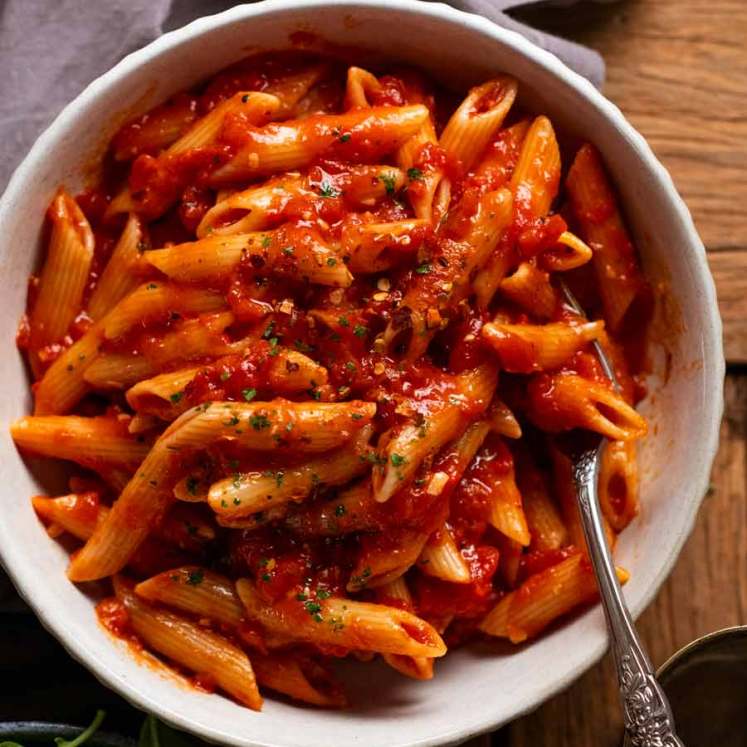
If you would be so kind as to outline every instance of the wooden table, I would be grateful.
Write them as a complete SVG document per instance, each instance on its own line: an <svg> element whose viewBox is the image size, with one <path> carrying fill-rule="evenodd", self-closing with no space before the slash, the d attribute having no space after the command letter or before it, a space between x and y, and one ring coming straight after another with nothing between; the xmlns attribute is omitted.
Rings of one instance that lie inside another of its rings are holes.
<svg viewBox="0 0 747 747"><path fill-rule="evenodd" d="M570 11L537 7L515 14L528 24L594 47L607 61L606 95L617 103L667 166L691 211L706 246L717 285L724 330L728 367L725 415L721 431L721 443L708 492L695 527L669 580L639 620L639 627L656 666L691 639L718 628L747 622L747 372L741 366L747 362L747 4L742 0L626 0L611 6L585 3ZM621 743L621 717L612 662L609 655L571 687L527 716L474 745L500 747L616 747Z"/></svg>

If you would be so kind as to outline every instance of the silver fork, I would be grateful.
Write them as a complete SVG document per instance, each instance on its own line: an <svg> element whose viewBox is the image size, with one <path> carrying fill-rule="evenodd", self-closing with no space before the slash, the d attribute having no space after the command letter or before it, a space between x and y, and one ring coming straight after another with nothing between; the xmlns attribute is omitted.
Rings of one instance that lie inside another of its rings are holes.
<svg viewBox="0 0 747 747"><path fill-rule="evenodd" d="M627 736L634 747L685 747L676 734L673 716L668 699L656 678L654 669L643 647L622 593L604 531L598 497L598 480L601 461L607 441L601 437L597 442L580 449L573 456L573 475L584 533L598 585L611 640ZM619 392L619 384L609 360L601 345L595 340L593 345L605 374ZM583 318L586 314L567 285L561 279L560 286L569 305Z"/></svg>

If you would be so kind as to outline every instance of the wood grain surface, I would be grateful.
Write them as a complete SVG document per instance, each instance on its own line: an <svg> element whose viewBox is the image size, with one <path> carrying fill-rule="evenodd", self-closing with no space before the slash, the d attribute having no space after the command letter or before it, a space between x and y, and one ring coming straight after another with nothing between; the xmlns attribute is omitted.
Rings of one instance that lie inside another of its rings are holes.
<svg viewBox="0 0 747 747"><path fill-rule="evenodd" d="M606 93L650 142L689 206L708 251L723 318L727 360L730 364L747 363L747 40L747 3L742 0L624 0L612 6L585 3L570 11L539 7L515 13L524 22L596 48L607 60ZM672 652L704 633L735 624L747 624L747 374L732 364L727 375L725 416L711 486L692 534L670 578L638 623L654 663L659 666ZM566 691L545 703L537 711L470 745L476 747L615 747L621 744L622 724L612 663L609 655Z"/></svg>

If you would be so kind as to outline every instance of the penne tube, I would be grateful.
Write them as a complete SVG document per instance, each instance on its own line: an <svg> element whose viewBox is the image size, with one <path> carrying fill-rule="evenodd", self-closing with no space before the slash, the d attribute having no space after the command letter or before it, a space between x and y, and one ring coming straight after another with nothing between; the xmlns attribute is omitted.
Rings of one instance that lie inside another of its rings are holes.
<svg viewBox="0 0 747 747"><path fill-rule="evenodd" d="M489 257L482 268L477 274L474 280L474 286L478 309L485 310L490 305L496 292L510 271L516 268L517 261L516 252L513 246L509 244L501 243Z"/></svg>
<svg viewBox="0 0 747 747"><path fill-rule="evenodd" d="M212 571L193 565L168 570L139 583L134 587L137 596L150 602L163 604L174 609L232 627L239 627L245 616L244 609L230 580Z"/></svg>
<svg viewBox="0 0 747 747"><path fill-rule="evenodd" d="M458 548L448 523L445 524L431 537L424 547L418 560L418 567L421 572L430 576L454 583L469 583L471 579L469 567Z"/></svg>
<svg viewBox="0 0 747 747"><path fill-rule="evenodd" d="M218 311L227 307L223 294L204 289L180 287L174 284L158 282L149 282L141 285L118 303L102 320L103 334L106 339L114 339L120 337L136 325L153 321L166 316L171 312L194 315Z"/></svg>
<svg viewBox="0 0 747 747"><path fill-rule="evenodd" d="M37 515L50 525L58 527L77 538L85 541L92 535L98 523L104 519L108 512L108 508L100 504L99 494L93 490L80 493L74 493L54 498L39 495L32 497L32 504Z"/></svg>
<svg viewBox="0 0 747 747"><path fill-rule="evenodd" d="M40 370L38 355L43 347L60 340L67 334L68 329L82 308L83 293L88 280L95 244L93 233L87 220L74 199L61 189L54 199L48 211L51 227L51 233L45 262L39 280L37 295L29 320L30 333L29 346L32 356L32 366L37 376Z"/></svg>
<svg viewBox="0 0 747 747"><path fill-rule="evenodd" d="M429 657L439 657L445 654L446 647L437 632L425 621L404 610L384 605L361 602L349 599L332 597L315 601L288 599L271 604L263 600L249 579L240 579L235 586L249 618L258 622L269 632L283 635L293 640L304 641L320 646L335 645L355 650Z"/></svg>
<svg viewBox="0 0 747 747"><path fill-rule="evenodd" d="M122 353L100 353L86 369L82 377L85 384L96 390L111 390L124 389L141 380L147 379L155 374L156 370L154 366L145 356L141 355Z"/></svg>
<svg viewBox="0 0 747 747"><path fill-rule="evenodd" d="M434 659L427 657L415 657L387 653L382 655L385 662L390 666L406 676L420 680L432 679L433 673ZM409 611L413 612L413 604L411 595L405 579L401 577L376 589L376 601L383 604L393 604Z"/></svg>
<svg viewBox="0 0 747 747"><path fill-rule="evenodd" d="M370 99L371 94L376 94L382 92L382 87L378 80L373 74L362 68L352 66L348 68L344 101L342 106L347 110L372 106Z"/></svg>
<svg viewBox="0 0 747 747"><path fill-rule="evenodd" d="M481 155L502 124L515 99L518 86L514 79L504 74L471 89L464 100L452 115L441 135L439 143L449 156L460 163L464 172L469 171Z"/></svg>
<svg viewBox="0 0 747 747"><path fill-rule="evenodd" d="M501 280L498 286L501 296L509 300L538 319L543 320L551 319L559 302L558 296L550 281L549 274L539 269L533 261L523 261L511 275Z"/></svg>
<svg viewBox="0 0 747 747"><path fill-rule="evenodd" d="M162 374L140 381L128 390L126 394L127 401L131 408L140 413L151 414L166 420L172 420L190 407L184 400L184 389L201 369L198 366Z"/></svg>
<svg viewBox="0 0 747 747"><path fill-rule="evenodd" d="M550 497L544 478L535 465L531 462L529 456L525 455L520 464L518 482L523 501L523 507L531 538L530 550L535 551L555 550L565 546L570 542L568 531L557 508Z"/></svg>
<svg viewBox="0 0 747 747"><path fill-rule="evenodd" d="M258 683L263 686L303 702L322 707L342 708L347 704L347 700L341 688L330 671L310 657L294 654L273 653L266 655L255 651L252 655L252 663Z"/></svg>
<svg viewBox="0 0 747 747"><path fill-rule="evenodd" d="M604 310L604 317L610 330L615 331L619 329L629 311L638 300L643 301L647 295L648 287L640 271L634 248L623 221L613 189L605 173L598 153L593 146L586 144L579 150L569 171L566 184L572 210L581 227L581 236L593 251L592 262Z"/></svg>
<svg viewBox="0 0 747 747"><path fill-rule="evenodd" d="M406 346L406 360L414 360L424 354L432 338L439 329L447 324L450 315L460 302L469 296L474 273L478 271L496 247L512 216L512 196L506 188L498 191L485 194L480 200L476 214L472 218L463 240L444 242L438 254L417 268L408 285L401 303L384 333L384 341L389 348L398 348L403 339Z"/></svg>
<svg viewBox="0 0 747 747"><path fill-rule="evenodd" d="M143 115L124 125L117 133L112 140L113 157L116 162L130 161L142 153L157 153L167 148L185 132L197 117L194 97L187 94L178 94Z"/></svg>
<svg viewBox="0 0 747 747"><path fill-rule="evenodd" d="M111 465L134 468L141 463L148 453L150 446L144 439L133 436L128 433L126 420L105 416L98 417L62 416L28 416L15 421L11 426L11 434L17 446L38 455L69 460L94 469L102 465Z"/></svg>
<svg viewBox="0 0 747 747"><path fill-rule="evenodd" d="M335 253L321 242L305 234L302 244L289 243L292 239L283 228L263 233L256 232L244 234L209 236L198 241L145 253L145 260L172 279L183 282L205 282L226 279L245 260L252 267L263 272L273 271L280 274L324 285L347 288L352 282L352 275Z"/></svg>
<svg viewBox="0 0 747 747"><path fill-rule="evenodd" d="M402 220L397 222L381 223L346 224L342 229L341 245L344 255L349 258L348 267L355 274L367 274L380 272L397 266L411 259L419 250L429 232L430 223L425 220Z"/></svg>
<svg viewBox="0 0 747 747"><path fill-rule="evenodd" d="M289 116L294 110L298 104L309 92L319 82L328 74L330 67L326 62L321 64L310 65L297 73L285 76L270 84L266 92L278 98L280 105L275 115L276 118Z"/></svg>
<svg viewBox="0 0 747 747"><path fill-rule="evenodd" d="M261 472L237 473L210 486L207 500L209 505L220 517L230 520L267 510L289 502L300 503L315 493L320 486L331 487L343 484L367 471L371 467L365 458L372 431L370 425L362 429L351 443L335 451L294 467L265 470Z"/></svg>
<svg viewBox="0 0 747 747"><path fill-rule="evenodd" d="M157 171L165 175L177 188L158 195L155 200L149 200L149 189L132 191L128 183L113 199L107 208L104 218L110 220L120 213L133 212L144 214L151 220L162 216L179 196L179 177L175 174L174 164L180 164L179 158L191 151L214 144L222 133L227 119L231 116L240 117L244 125L250 128L254 125L262 125L269 121L280 107L280 101L269 93L244 91L238 93L214 107L208 114L198 120L177 140L149 164Z"/></svg>
<svg viewBox="0 0 747 747"><path fill-rule="evenodd" d="M554 130L549 119L544 116L539 116L532 123L525 137L517 164L512 175L511 185L517 210L524 215L537 218L547 215L558 191L560 176L560 153Z"/></svg>
<svg viewBox="0 0 747 747"><path fill-rule="evenodd" d="M88 303L88 315L94 320L99 320L121 300L139 285L138 273L142 252L145 248L145 235L141 221L135 214L131 213L120 237L96 285Z"/></svg>
<svg viewBox="0 0 747 747"><path fill-rule="evenodd" d="M492 492L488 506L487 520L490 524L507 537L524 547L530 544L531 537L523 505L522 495L519 491L516 483L514 467L512 458L507 464L508 468L504 474L495 476L494 480L491 484Z"/></svg>
<svg viewBox="0 0 747 747"><path fill-rule="evenodd" d="M245 190L236 192L220 200L206 212L197 229L198 238L203 239L209 236L218 236L250 233L268 228L274 216L282 213L292 198L310 197L314 194L304 186L304 179L298 174L293 175L287 174L260 186L253 186Z"/></svg>
<svg viewBox="0 0 747 747"><path fill-rule="evenodd" d="M172 502L171 484L174 468L174 454L166 449L158 440L135 474L127 484L104 520L98 524L93 534L84 546L71 560L68 570L68 577L75 582L96 580L119 572L129 561L148 535L152 527Z"/></svg>
<svg viewBox="0 0 747 747"><path fill-rule="evenodd" d="M638 494L638 473L635 442L627 441L612 441L606 445L601 461L598 487L600 504L605 517L614 531L621 532L639 512Z"/></svg>
<svg viewBox="0 0 747 747"><path fill-rule="evenodd" d="M474 169L475 176L488 180L493 189L503 186L510 182L521 152L522 147L531 124L529 119L523 118L514 124L501 130L495 137Z"/></svg>
<svg viewBox="0 0 747 747"><path fill-rule="evenodd" d="M417 132L402 145L396 155L396 160L401 169L408 174L408 185L407 196L416 218L427 221L431 225L438 225L448 207L450 199L450 181L444 178L444 169L438 158L427 159L427 155L439 153L437 136L433 121L430 116Z"/></svg>
<svg viewBox="0 0 747 747"><path fill-rule="evenodd" d="M591 248L577 236L569 231L565 231L561 235L556 246L545 250L538 256L542 268L550 272L563 272L578 268L591 260L593 253Z"/></svg>
<svg viewBox="0 0 747 747"><path fill-rule="evenodd" d="M341 490L331 499L303 505L298 511L292 512L285 518L284 525L293 533L305 536L337 536L358 531L374 531L382 525L381 505L374 500L369 479L366 478Z"/></svg>
<svg viewBox="0 0 747 747"><path fill-rule="evenodd" d="M608 385L587 379L572 373L543 374L534 376L527 385L528 403L527 414L534 424L546 431L556 432L578 428L594 431L612 440L628 441L644 437L647 431L646 420Z"/></svg>
<svg viewBox="0 0 747 747"><path fill-rule="evenodd" d="M488 419L491 430L507 438L516 439L520 438L522 435L521 427L513 413L502 400L496 398L493 402L491 406Z"/></svg>
<svg viewBox="0 0 747 747"><path fill-rule="evenodd" d="M549 624L579 606L597 598L598 594L595 577L589 562L579 553L531 577L518 589L504 596L479 625L479 629L490 635L507 638L513 643L519 643L535 636ZM617 574L621 584L627 580L628 574L618 567Z"/></svg>
<svg viewBox="0 0 747 747"><path fill-rule="evenodd" d="M84 397L89 388L84 376L87 369L96 358L103 340L103 328L99 322L90 327L88 331L70 347L61 353L47 370L37 385L34 395L35 404L34 413L38 416L66 413L73 408L78 401Z"/></svg>
<svg viewBox="0 0 747 747"><path fill-rule="evenodd" d="M359 161L377 161L383 156L394 151L413 134L417 131L428 116L428 109L421 105L397 107L387 106L354 110L345 114L313 115L303 119L270 124L247 133L247 143L234 158L211 174L210 183L215 187L308 166L322 156L335 156L356 155Z"/></svg>
<svg viewBox="0 0 747 747"><path fill-rule="evenodd" d="M197 674L208 676L224 691L241 703L255 710L261 710L262 701L250 661L244 652L225 638L178 615L158 609L139 598L132 590L130 584L120 577L115 577L114 582L115 593L124 606L129 623L136 634L152 649L178 664Z"/></svg>
<svg viewBox="0 0 747 747"><path fill-rule="evenodd" d="M202 447L221 439L228 439L243 447L261 451L281 451L286 449L306 453L317 453L330 450L348 441L371 421L376 411L375 403L356 401L340 403L306 402L296 403L280 399L267 402L207 402L186 412L170 425L161 437L162 444L172 451Z"/></svg>
<svg viewBox="0 0 747 747"><path fill-rule="evenodd" d="M361 548L346 587L349 592L356 592L366 589L372 589L395 580L403 575L417 562L428 539L430 532L413 529L394 529L370 541L365 538L361 541Z"/></svg>
<svg viewBox="0 0 747 747"><path fill-rule="evenodd" d="M126 394L128 404L139 413L152 414L164 420L172 420L189 408L189 404L185 396L185 390L203 368L198 366L161 374L138 382ZM315 388L326 385L328 377L327 370L305 355L297 351L278 347L273 349L266 372L266 388L280 394L291 395L303 393ZM221 363L219 358L213 365Z"/></svg>
<svg viewBox="0 0 747 747"><path fill-rule="evenodd" d="M238 115L249 125L258 126L267 122L279 113L281 102L278 97L266 92L250 91L240 91L229 98L219 103L209 112L193 124L186 133L182 136L167 149L166 153L171 156L182 154L190 150L207 146L218 140L228 115Z"/></svg>
<svg viewBox="0 0 747 747"><path fill-rule="evenodd" d="M573 355L583 348L590 342L599 338L605 325L602 321L574 324L557 322L543 325L488 323L482 327L481 334L483 338L497 355L502 369L512 373L526 373L556 369L571 359Z"/></svg>
<svg viewBox="0 0 747 747"><path fill-rule="evenodd" d="M424 460L463 432L466 425L463 411L467 405L478 411L486 408L493 394L497 379L495 372L489 365L483 365L459 377L461 395L428 416L425 423L414 420L407 422L395 433L390 433L383 448L379 452L379 463L373 473L374 499L380 502L388 501L394 494L411 480Z"/></svg>

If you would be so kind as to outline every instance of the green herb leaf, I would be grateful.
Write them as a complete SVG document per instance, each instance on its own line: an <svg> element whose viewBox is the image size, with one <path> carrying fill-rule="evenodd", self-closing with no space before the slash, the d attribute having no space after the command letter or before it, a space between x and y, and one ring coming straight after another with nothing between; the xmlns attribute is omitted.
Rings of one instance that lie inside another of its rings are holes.
<svg viewBox="0 0 747 747"><path fill-rule="evenodd" d="M246 388L242 390L242 395L244 399L248 402L252 401L256 397L257 392L255 388Z"/></svg>
<svg viewBox="0 0 747 747"><path fill-rule="evenodd" d="M204 572L200 569L189 572L187 580L187 584L195 586L199 585L203 581L204 577Z"/></svg>
<svg viewBox="0 0 747 747"><path fill-rule="evenodd" d="M363 326L364 325L357 324L354 328L353 332L356 337L364 337L367 333L367 327Z"/></svg>
<svg viewBox="0 0 747 747"><path fill-rule="evenodd" d="M91 724L78 736L71 740L67 740L57 736L54 741L58 747L78 747L83 744L95 734L106 716L106 711L99 709L96 714Z"/></svg>
<svg viewBox="0 0 747 747"><path fill-rule="evenodd" d="M183 397L184 392L180 391L177 391L179 392L175 392L170 395L170 400L173 404L177 404Z"/></svg>
<svg viewBox="0 0 747 747"><path fill-rule="evenodd" d="M416 274L423 275L431 273L431 265L428 263L423 263L415 269Z"/></svg>
<svg viewBox="0 0 747 747"><path fill-rule="evenodd" d="M423 180L423 173L421 169L415 168L408 168L407 173L408 178L412 181L416 181Z"/></svg>
<svg viewBox="0 0 747 747"><path fill-rule="evenodd" d="M407 459L403 456L395 453L391 455L390 460L393 466L397 467L402 465L406 463Z"/></svg>
<svg viewBox="0 0 747 747"><path fill-rule="evenodd" d="M378 178L384 183L387 195L393 195L396 190L396 180L393 174L381 173Z"/></svg>

